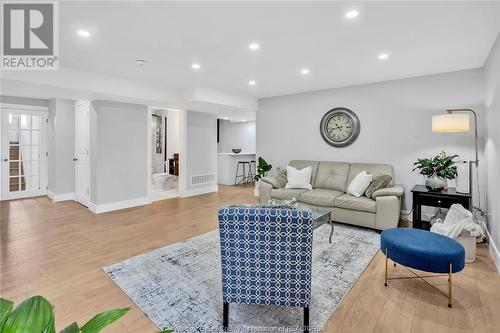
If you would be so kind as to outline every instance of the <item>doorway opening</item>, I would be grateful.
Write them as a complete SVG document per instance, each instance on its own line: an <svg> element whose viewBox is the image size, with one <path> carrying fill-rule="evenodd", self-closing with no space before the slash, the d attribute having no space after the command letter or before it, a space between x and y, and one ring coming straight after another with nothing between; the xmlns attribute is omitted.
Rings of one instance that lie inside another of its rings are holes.
<svg viewBox="0 0 500 333"><path fill-rule="evenodd" d="M179 196L179 176L180 166L179 162L180 140L180 111L168 109L153 108L151 116L151 159L151 199L154 201L167 199Z"/></svg>

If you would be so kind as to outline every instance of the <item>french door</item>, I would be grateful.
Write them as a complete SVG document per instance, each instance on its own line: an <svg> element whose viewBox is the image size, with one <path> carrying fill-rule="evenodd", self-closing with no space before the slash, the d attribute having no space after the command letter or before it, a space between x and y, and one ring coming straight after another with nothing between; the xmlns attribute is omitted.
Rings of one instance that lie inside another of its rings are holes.
<svg viewBox="0 0 500 333"><path fill-rule="evenodd" d="M1 159L2 166L1 174L2 200L14 199L42 195L46 195L47 177L47 158L46 153L47 125L46 121L47 117L47 111L42 111L25 109L21 106L8 106L2 105L1 108Z"/></svg>

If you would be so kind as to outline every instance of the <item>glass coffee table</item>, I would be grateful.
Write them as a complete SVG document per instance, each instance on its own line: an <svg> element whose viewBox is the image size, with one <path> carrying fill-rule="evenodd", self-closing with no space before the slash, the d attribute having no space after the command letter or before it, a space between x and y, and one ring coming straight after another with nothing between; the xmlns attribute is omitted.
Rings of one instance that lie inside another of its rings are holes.
<svg viewBox="0 0 500 333"><path fill-rule="evenodd" d="M312 215L313 225L313 229L316 229L321 226L325 224L330 224L331 229L329 237L329 243L332 243L332 238L334 230L334 223L331 219L331 212L330 210L313 207L292 201L281 200L277 200L271 199L268 205L291 205L293 209L303 209L311 211Z"/></svg>
<svg viewBox="0 0 500 333"><path fill-rule="evenodd" d="M306 209L311 211L312 213L313 225L313 229L316 229L321 226L325 224L330 224L331 229L329 237L329 243L333 242L332 241L332 237L334 230L334 224L332 220L331 219L331 211L324 209L302 205L298 202L297 207L300 209Z"/></svg>

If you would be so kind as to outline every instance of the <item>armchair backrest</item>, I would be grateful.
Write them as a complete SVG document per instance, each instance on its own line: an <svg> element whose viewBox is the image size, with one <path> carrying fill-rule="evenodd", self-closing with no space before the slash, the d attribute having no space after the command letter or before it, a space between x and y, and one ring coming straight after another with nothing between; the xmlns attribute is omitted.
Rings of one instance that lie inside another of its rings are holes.
<svg viewBox="0 0 500 333"><path fill-rule="evenodd" d="M288 209L264 207L227 207L220 209L218 215L219 221L221 252L223 301L230 303L257 304L275 305L301 307L309 307L311 288L311 270L313 229L311 212L307 210Z"/></svg>

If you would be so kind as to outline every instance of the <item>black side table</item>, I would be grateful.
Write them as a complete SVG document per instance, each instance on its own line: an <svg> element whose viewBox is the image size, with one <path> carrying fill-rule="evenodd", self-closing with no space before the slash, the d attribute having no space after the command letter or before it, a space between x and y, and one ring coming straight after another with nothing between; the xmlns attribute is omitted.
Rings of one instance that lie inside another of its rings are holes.
<svg viewBox="0 0 500 333"><path fill-rule="evenodd" d="M421 206L428 206L446 208L446 209L450 208L452 204L461 204L465 209L471 210L472 206L472 195L469 193L458 193L455 188L447 188L449 189L441 192L431 192L423 185L415 185L412 190L413 196L413 228L429 230L431 226L429 221L422 221L421 210Z"/></svg>

